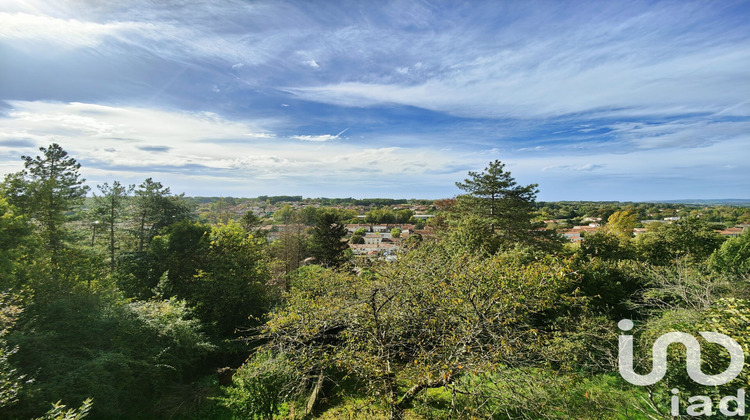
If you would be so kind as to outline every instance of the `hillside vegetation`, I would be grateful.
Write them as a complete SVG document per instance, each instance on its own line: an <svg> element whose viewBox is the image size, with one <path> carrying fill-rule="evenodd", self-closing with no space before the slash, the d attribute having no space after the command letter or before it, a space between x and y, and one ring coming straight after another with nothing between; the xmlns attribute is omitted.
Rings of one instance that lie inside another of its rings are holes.
<svg viewBox="0 0 750 420"><path fill-rule="evenodd" d="M463 194L444 200L308 199L297 196L241 198L187 198L150 178L135 186L113 181L88 191L76 160L54 143L34 157L22 157L25 170L6 176L0 191L0 418L122 418L237 419L310 418L465 419L671 419L672 389L679 389L680 408L690 406L690 395L707 395L717 408L722 397L735 394L750 378L746 370L726 385L698 387L685 372L685 352L678 346L669 347L670 367L662 381L647 387L630 385L617 374L619 320L634 320L637 371L650 370L650 344L662 333L712 331L727 334L739 343L748 357L750 318L750 232L722 236L718 231L750 222L750 208L719 205L647 203L537 202L537 185L519 185L499 160L457 182ZM397 252L387 255L353 254L354 235L365 241L365 226L383 224ZM705 346L702 364L713 372L723 371L728 359L719 346ZM573 244L559 232L590 221L601 226Z"/></svg>

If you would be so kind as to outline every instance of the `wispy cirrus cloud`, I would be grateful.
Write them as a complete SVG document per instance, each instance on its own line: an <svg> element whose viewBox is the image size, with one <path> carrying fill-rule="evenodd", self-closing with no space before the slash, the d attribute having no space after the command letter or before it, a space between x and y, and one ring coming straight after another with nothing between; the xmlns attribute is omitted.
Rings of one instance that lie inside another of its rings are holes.
<svg viewBox="0 0 750 420"><path fill-rule="evenodd" d="M347 128L335 135L326 134L324 135L295 135L291 136L292 139L315 142L324 142L329 141L336 140L340 139L345 132L349 130L349 128Z"/></svg>
<svg viewBox="0 0 750 420"><path fill-rule="evenodd" d="M103 41L105 37L118 37L127 33L148 30L153 30L153 26L148 24L135 22L114 22L102 23L82 21L75 19L62 19L48 16L25 13L10 13L0 12L0 39L15 41L40 41L73 47L84 47L91 48L99 46Z"/></svg>
<svg viewBox="0 0 750 420"><path fill-rule="evenodd" d="M194 113L132 107L118 107L74 102L68 103L17 101L8 101L13 108L6 113L8 117L3 120L3 130L0 137L27 137L39 140L52 140L57 135L79 136L90 141L109 140L138 142L150 142L154 140L177 146L183 142L213 139L240 138L248 139L257 138L267 138L268 134L260 126L264 124L272 124L272 121L260 121L254 124L227 120L214 113L206 112Z"/></svg>
<svg viewBox="0 0 750 420"><path fill-rule="evenodd" d="M190 191L218 178L220 188L264 187L264 182L278 189L305 188L330 196L335 192L384 191L387 196L434 191L436 197L452 195L463 170L481 170L491 159L502 159L525 180L573 197L581 191L622 191L636 198L641 191L627 186L657 180L665 192L706 164L722 169L704 171L704 180L690 178L709 195L730 184L737 191L750 191L750 185L727 178L750 168L736 157L747 152L750 104L746 97L750 59L750 9L745 2L640 2L592 4L573 1L533 3L513 2L428 3L406 0L362 6L344 2L260 1L153 2L149 0L77 2L32 0L3 3L0 13L0 113L0 148L10 153L56 141L70 145L97 176L155 171L179 182L191 176Z"/></svg>
<svg viewBox="0 0 750 420"><path fill-rule="evenodd" d="M541 170L544 171L554 170L575 171L582 171L589 172L606 167L606 165L602 164L596 164L589 163L578 166L574 165L559 165L543 167Z"/></svg>
<svg viewBox="0 0 750 420"><path fill-rule="evenodd" d="M676 147L687 148L708 146L713 143L729 139L743 139L750 142L750 116L740 120L734 120L718 119L705 116L701 117L683 118L665 122L632 122L615 124L611 127L615 136L639 148L652 149Z"/></svg>

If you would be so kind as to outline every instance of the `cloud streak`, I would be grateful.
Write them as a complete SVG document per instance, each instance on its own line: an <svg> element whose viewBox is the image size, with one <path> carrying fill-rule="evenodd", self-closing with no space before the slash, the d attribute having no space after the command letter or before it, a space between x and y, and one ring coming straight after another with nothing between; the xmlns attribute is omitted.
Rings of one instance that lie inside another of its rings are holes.
<svg viewBox="0 0 750 420"><path fill-rule="evenodd" d="M376 181L397 183L407 177L418 184L425 173L472 160L471 156L459 157L427 148L375 147L364 148L323 143L283 141L283 137L264 132L260 135L247 135L256 125L252 122L227 121L210 114L193 114L138 108L124 108L78 103L71 104L26 102L16 101L7 117L0 120L0 144L28 149L58 142L84 165L83 171L93 185L106 181L108 177L116 177L132 183L153 173L176 180L185 174L212 178L216 184L243 178L247 186L269 191L275 188L296 189L300 179L307 183L339 181L351 189L375 176ZM348 130L344 130L330 138L339 138ZM226 142L226 138L246 140ZM189 190L196 191L194 184Z"/></svg>
<svg viewBox="0 0 750 420"><path fill-rule="evenodd" d="M290 137L297 140L305 141L318 142L323 142L341 139L341 135L345 133L350 128L347 128L335 135L325 134L327 135L295 135Z"/></svg>
<svg viewBox="0 0 750 420"><path fill-rule="evenodd" d="M729 184L737 191L750 191L750 182L730 179L732 173L750 172L743 144L750 143L750 103L747 99L750 62L750 9L745 2L630 2L626 5L574 2L513 2L429 3L407 0L363 6L344 2L261 1L151 2L53 2L32 0L4 5L0 15L0 52L5 60L0 69L0 148L10 153L59 141L91 165L94 176L141 175L152 169L177 181L192 176L189 188L276 188L280 194L304 187L323 195L380 192L395 196L432 193L439 197L457 193L452 184L470 170L482 170L488 160L501 159L528 180L572 198L592 192L621 191L624 199L658 194L629 187L656 178L665 194L689 174L699 194L710 195ZM684 168L707 172L700 180ZM18 164L0 160L3 169ZM219 187L204 184L220 178Z"/></svg>

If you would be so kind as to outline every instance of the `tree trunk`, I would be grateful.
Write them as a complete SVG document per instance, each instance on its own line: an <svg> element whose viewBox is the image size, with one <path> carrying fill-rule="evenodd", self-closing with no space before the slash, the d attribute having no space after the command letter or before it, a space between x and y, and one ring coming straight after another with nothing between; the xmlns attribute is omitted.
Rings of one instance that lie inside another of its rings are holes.
<svg viewBox="0 0 750 420"><path fill-rule="evenodd" d="M324 375L324 371L321 369L315 386L309 398L307 403L305 416L311 415L320 392L325 378Z"/></svg>
<svg viewBox="0 0 750 420"><path fill-rule="evenodd" d="M447 374L443 378L436 380L422 382L414 385L402 395L401 399L395 404L394 409L391 410L391 419L397 420L402 418L403 411L411 406L415 397L422 391L425 389L443 387L453 382L454 378L453 375Z"/></svg>
<svg viewBox="0 0 750 420"><path fill-rule="evenodd" d="M115 267L115 199L113 196L112 200L110 212L110 274L114 273Z"/></svg>

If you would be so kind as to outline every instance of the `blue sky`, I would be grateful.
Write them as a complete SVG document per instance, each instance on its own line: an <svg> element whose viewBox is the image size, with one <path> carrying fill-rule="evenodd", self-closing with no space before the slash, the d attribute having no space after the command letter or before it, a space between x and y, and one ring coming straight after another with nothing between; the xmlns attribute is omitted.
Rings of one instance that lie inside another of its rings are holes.
<svg viewBox="0 0 750 420"><path fill-rule="evenodd" d="M539 183L539 200L651 200L693 198L750 198L750 1L649 2L583 1L394 1L390 2L278 1L140 1L112 0L0 1L0 173L19 171L21 156L56 141L83 164L82 172L91 186L105 182L139 183L148 176L188 195L245 196L292 194L335 197L443 198L459 193L454 183L498 158L521 184Z"/></svg>

